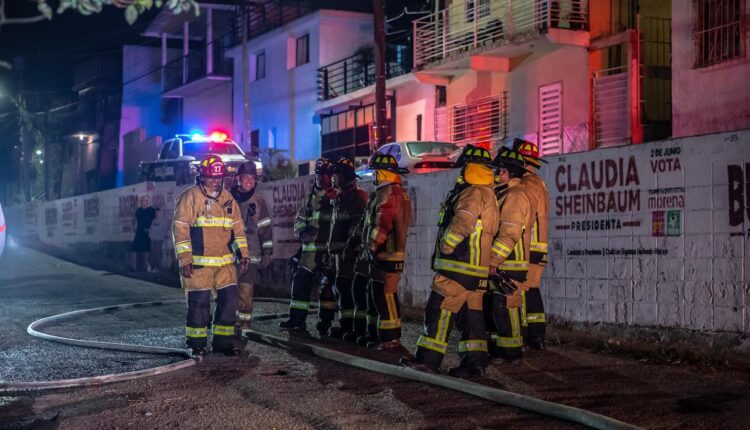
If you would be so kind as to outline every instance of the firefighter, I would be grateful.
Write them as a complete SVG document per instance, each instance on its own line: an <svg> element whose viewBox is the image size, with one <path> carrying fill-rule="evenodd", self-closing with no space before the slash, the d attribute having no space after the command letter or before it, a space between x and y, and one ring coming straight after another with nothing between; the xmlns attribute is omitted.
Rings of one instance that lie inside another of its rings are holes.
<svg viewBox="0 0 750 430"><path fill-rule="evenodd" d="M500 207L500 224L492 246L492 257L490 263L490 290L491 314L496 335L495 344L493 348L493 358L499 358L509 362L518 359L522 356L523 343L520 312L522 297L519 287L526 280L528 269L530 233L534 215L527 193L520 180L525 172L525 164L523 158L518 152L505 148L499 151L494 161L498 171L497 175L501 185L495 189L503 203Z"/></svg>
<svg viewBox="0 0 750 430"><path fill-rule="evenodd" d="M448 347L447 341L454 323L462 330L458 351L461 358L460 365L450 370L448 374L458 377L469 377L482 375L487 364L487 342L485 320L482 311L483 297L488 285L488 274L493 241L499 224L499 210L493 189L494 177L491 154L484 149L467 144L456 164L463 166L457 185L448 195L439 214L439 229L432 264L435 273L425 311L424 331L417 341L417 352L414 360L401 359L405 366L428 372L437 372Z"/></svg>
<svg viewBox="0 0 750 430"><path fill-rule="evenodd" d="M337 306L330 281L327 245L329 239L333 206L336 196L336 191L332 184L332 164L330 160L322 158L316 161L315 170L315 181L311 191L304 200L297 213L294 223L294 235L301 243L301 252L298 264L293 277L289 319L279 324L281 328L306 332L306 319L313 287L320 285L319 300L319 321L315 327L321 336L326 336L336 313Z"/></svg>
<svg viewBox="0 0 750 430"><path fill-rule="evenodd" d="M216 298L216 307L213 319L213 350L229 355L237 355L241 352L234 347L235 321L238 302L237 271L234 266L235 260L230 244L236 247L240 255L240 273L245 273L250 265L247 241L244 233L238 204L221 185L227 169L218 155L209 155L200 162L196 184L183 192L177 199L173 225L173 237L180 270L182 286L185 290L188 308L186 326L187 346L193 355L200 356L206 353L208 333L210 299L213 293Z"/></svg>
<svg viewBox="0 0 750 430"><path fill-rule="evenodd" d="M362 261L358 261L353 252L344 253L349 238L353 236L365 210L368 194L357 186L357 177L353 163L349 158L341 157L335 164L333 168L333 179L334 185L337 189L337 196L333 211L331 233L328 245L328 250L334 263L336 274L334 284L334 292L337 299L339 312L339 327L332 327L329 331L329 336L342 339L345 334L349 334L347 340L354 340L354 328L355 308L354 295L358 296L360 303L366 294L366 286L368 281L367 264ZM359 325L364 328L366 322L365 313L361 312L358 316L361 320Z"/></svg>
<svg viewBox="0 0 750 430"><path fill-rule="evenodd" d="M239 274L239 304L237 312L237 333L244 337L250 329L253 310L253 299L254 287L260 282L260 270L268 267L273 250L273 237L272 220L266 203L262 196L256 192L257 176L257 171L255 163L251 161L240 165L235 178L236 181L230 192L238 204L243 223L244 232L249 247L250 263L248 270L243 274Z"/></svg>
<svg viewBox="0 0 750 430"><path fill-rule="evenodd" d="M544 349L544 338L546 321L543 302L540 290L543 272L548 262L548 190L544 181L535 171L540 168L543 161L539 157L539 151L536 144L520 139L515 139L512 147L524 157L526 171L521 179L536 215L531 233L529 268L526 281L521 285L522 293L522 324L525 344L532 349L540 350Z"/></svg>
<svg viewBox="0 0 750 430"><path fill-rule="evenodd" d="M401 175L408 173L407 169L399 167L396 159L390 154L379 154L372 158L369 167L375 171L375 191L369 196L361 232L361 250L360 259L368 262L370 279L367 286L368 313L369 319L366 338L357 338L358 344L370 347L377 345L378 351L395 352L404 350L400 342L401 332L400 307L397 294L397 290L404 264L407 235L412 218L412 207L410 199L402 184Z"/></svg>

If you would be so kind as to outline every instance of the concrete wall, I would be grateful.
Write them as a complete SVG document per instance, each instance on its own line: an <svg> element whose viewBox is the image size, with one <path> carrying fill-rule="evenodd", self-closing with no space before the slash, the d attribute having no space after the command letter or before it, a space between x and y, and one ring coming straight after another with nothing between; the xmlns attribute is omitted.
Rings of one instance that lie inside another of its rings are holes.
<svg viewBox="0 0 750 430"><path fill-rule="evenodd" d="M750 333L750 174L750 131L687 138L552 157L542 171L550 191L550 260L542 290L549 315L567 321L678 328L710 332ZM6 208L9 232L35 234L44 242L63 247L98 251L96 243L127 243L132 237L131 221L138 194L150 194L161 213L151 232L152 239L161 243L163 267L170 271L174 260L169 231L174 201L180 190L168 184L141 184L131 187L46 203L35 202L23 207ZM414 224L410 230L405 270L401 288L401 303L407 308L423 308L430 290L432 274L429 262L437 232L436 219L439 206L458 173L452 170L431 174L410 176L407 185L415 210ZM301 200L309 190L311 177L261 184L260 190L272 207L274 217L274 269L264 276L277 293L288 291L288 273L283 271L284 261L298 248L291 235L292 219Z"/></svg>
<svg viewBox="0 0 750 430"><path fill-rule="evenodd" d="M694 9L685 5L682 1L672 1L672 127L674 138L750 128L750 90L747 85L747 76L750 76L750 59L746 52L743 57L707 67L694 69L693 22ZM742 29L745 50L750 44L750 32L746 27ZM750 2L745 1L744 9L745 13L744 20L745 24L750 18Z"/></svg>
<svg viewBox="0 0 750 430"><path fill-rule="evenodd" d="M269 135L275 135L276 148L290 151L286 154L297 163L315 159L320 156L320 130L319 119L316 115L317 97L317 68L351 55L359 47L372 43L372 17L366 14L326 10L322 10L296 20L280 28L251 40L249 45L251 78L250 89L251 128L259 130L260 149L268 147ZM233 136L247 135L244 126L244 118L241 51L237 47L230 52L235 59L233 118ZM309 33L310 63L297 67L290 67L290 61L294 61L295 39ZM266 52L266 78L255 81L255 57L260 52ZM244 137L244 147L249 147L248 138Z"/></svg>
<svg viewBox="0 0 750 430"><path fill-rule="evenodd" d="M435 113L436 103L435 89L434 85L418 83L416 80L395 89L396 109L396 132L395 139L398 141L412 141L417 140L417 116L422 114L422 121L421 140L426 141L435 140Z"/></svg>

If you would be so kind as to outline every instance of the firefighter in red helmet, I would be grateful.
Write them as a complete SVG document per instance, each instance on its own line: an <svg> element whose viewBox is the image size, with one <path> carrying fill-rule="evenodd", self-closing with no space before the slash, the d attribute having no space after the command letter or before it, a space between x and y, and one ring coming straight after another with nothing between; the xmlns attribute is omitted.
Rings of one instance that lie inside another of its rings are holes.
<svg viewBox="0 0 750 430"><path fill-rule="evenodd" d="M234 347L235 321L238 302L237 272L232 247L236 248L240 255L239 264L242 274L247 270L249 263L249 253L238 205L229 192L222 188L222 182L226 172L226 168L219 155L209 154L200 163L199 174L196 178L196 184L186 190L178 197L173 224L173 238L179 266L181 281L187 298L186 344L193 355L202 355L206 353L210 312L210 299L213 294L217 298L213 321L213 350L229 355L237 355L241 352Z"/></svg>
<svg viewBox="0 0 750 430"><path fill-rule="evenodd" d="M521 309L523 333L525 344L530 348L540 350L544 348L544 337L546 325L544 307L540 290L543 272L548 260L548 189L543 179L536 172L543 162L536 144L516 138L512 147L521 154L525 161L525 171L521 179L521 183L527 191L530 201L536 215L531 231L529 267L526 281L521 284L522 294L522 305Z"/></svg>

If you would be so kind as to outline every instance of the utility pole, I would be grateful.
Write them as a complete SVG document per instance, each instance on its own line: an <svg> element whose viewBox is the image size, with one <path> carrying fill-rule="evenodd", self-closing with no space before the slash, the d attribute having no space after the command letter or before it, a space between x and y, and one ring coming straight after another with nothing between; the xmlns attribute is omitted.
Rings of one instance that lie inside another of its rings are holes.
<svg viewBox="0 0 750 430"><path fill-rule="evenodd" d="M249 8L246 0L243 0L241 8L242 22L242 72L243 92L244 126L246 141L246 148L250 153L253 150L251 136L252 137L250 111L250 97L249 74L248 31L249 33Z"/></svg>
<svg viewBox="0 0 750 430"><path fill-rule="evenodd" d="M386 91L385 82L386 78L385 67L385 0L373 0L374 34L375 60L375 108L376 114L375 141L376 149L386 143L387 136L386 109Z"/></svg>

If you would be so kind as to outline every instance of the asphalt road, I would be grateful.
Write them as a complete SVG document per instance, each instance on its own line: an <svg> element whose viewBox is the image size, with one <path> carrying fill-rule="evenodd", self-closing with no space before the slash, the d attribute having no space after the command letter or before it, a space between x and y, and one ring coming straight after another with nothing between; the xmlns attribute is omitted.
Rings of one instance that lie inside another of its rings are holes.
<svg viewBox="0 0 750 430"><path fill-rule="evenodd" d="M299 429L374 428L496 428L563 429L584 427L498 405L454 392L352 368L304 354L251 343L241 357L209 356L195 367L159 376L97 387L0 397L0 429L34 428L39 429L122 428L155 429L187 428L214 429L255 428ZM520 363L493 366L480 382L508 390L591 410L647 428L699 428L750 429L750 371L681 364L655 364L623 356L596 353L574 345L552 346L543 353L531 353ZM182 291L77 266L26 248L10 248L0 261L0 381L24 381L71 378L129 371L169 363L168 357L103 351L60 345L27 336L26 325L39 318L68 311L124 303L182 298ZM125 310L78 319L45 330L51 333L80 338L179 347L183 340L184 305L173 305ZM420 323L406 323L403 342L413 351ZM255 324L258 330L278 333L275 321ZM277 305L260 305L258 311L272 313L284 308ZM329 342L323 344L355 354L357 350ZM456 362L455 351L447 356L446 367Z"/></svg>

